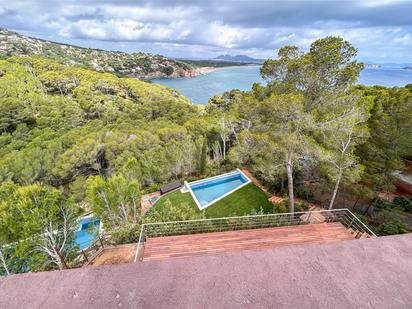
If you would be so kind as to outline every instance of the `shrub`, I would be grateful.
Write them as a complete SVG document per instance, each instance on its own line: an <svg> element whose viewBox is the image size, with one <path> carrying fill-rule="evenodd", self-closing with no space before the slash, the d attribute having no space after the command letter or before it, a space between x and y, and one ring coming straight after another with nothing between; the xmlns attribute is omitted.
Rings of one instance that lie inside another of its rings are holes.
<svg viewBox="0 0 412 309"><path fill-rule="evenodd" d="M384 199L378 198L376 198L374 202L375 204L376 210L379 210L377 211L384 209L391 209L395 207L396 206L392 203Z"/></svg>
<svg viewBox="0 0 412 309"><path fill-rule="evenodd" d="M309 210L309 206L304 203L295 203L295 212L300 212L307 211Z"/></svg>
<svg viewBox="0 0 412 309"><path fill-rule="evenodd" d="M408 212L412 212L412 200L404 197L396 197L394 200L393 204L400 207L401 208L405 211Z"/></svg>
<svg viewBox="0 0 412 309"><path fill-rule="evenodd" d="M140 225L127 224L123 224L125 225L120 226L115 229L111 230L111 232L112 240L117 244L123 244L136 242L139 240L140 232Z"/></svg>
<svg viewBox="0 0 412 309"><path fill-rule="evenodd" d="M301 186L301 187L296 188L295 191L296 196L307 201L311 202L315 202L315 200L313 192L309 188Z"/></svg>
<svg viewBox="0 0 412 309"><path fill-rule="evenodd" d="M402 234L410 232L406 228L405 224L399 221L391 219L381 225L380 226L378 230L378 234L382 236L389 235Z"/></svg>
<svg viewBox="0 0 412 309"><path fill-rule="evenodd" d="M288 211L288 202L286 201L282 201L284 202L274 204L273 209L273 213L287 213Z"/></svg>
<svg viewBox="0 0 412 309"><path fill-rule="evenodd" d="M289 208L288 206L289 202L286 200L280 203L274 204L273 211L273 213L285 213L289 212ZM309 206L303 203L295 203L295 212L301 212L309 210Z"/></svg>
<svg viewBox="0 0 412 309"><path fill-rule="evenodd" d="M165 186L166 182L161 182L163 183L156 183L149 185L146 189L145 187L145 192L150 193L157 191L160 191L160 189L164 184Z"/></svg>
<svg viewBox="0 0 412 309"><path fill-rule="evenodd" d="M258 212L255 208L251 210L250 215L261 215L265 214L265 213L262 207L261 206Z"/></svg>
<svg viewBox="0 0 412 309"><path fill-rule="evenodd" d="M166 66L168 67L163 67L161 70L163 73L169 76L172 74L173 74L174 70L175 69L171 66Z"/></svg>

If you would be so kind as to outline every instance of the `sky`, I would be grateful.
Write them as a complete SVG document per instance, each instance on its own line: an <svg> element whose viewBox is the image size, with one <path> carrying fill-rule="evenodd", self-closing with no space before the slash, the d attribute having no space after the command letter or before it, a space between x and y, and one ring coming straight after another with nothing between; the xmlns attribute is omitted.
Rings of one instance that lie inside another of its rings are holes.
<svg viewBox="0 0 412 309"><path fill-rule="evenodd" d="M243 54L257 58L275 58L278 49L285 45L297 45L306 51L312 41L330 35L338 35L351 42L358 50L359 60L371 63L412 63L412 1L400 0L331 0L327 1L307 0L272 1L268 0L115 0L107 1L81 0L0 0L0 26L12 30L35 37L82 46L130 52L140 51L161 54L176 58L213 58L220 54Z"/></svg>

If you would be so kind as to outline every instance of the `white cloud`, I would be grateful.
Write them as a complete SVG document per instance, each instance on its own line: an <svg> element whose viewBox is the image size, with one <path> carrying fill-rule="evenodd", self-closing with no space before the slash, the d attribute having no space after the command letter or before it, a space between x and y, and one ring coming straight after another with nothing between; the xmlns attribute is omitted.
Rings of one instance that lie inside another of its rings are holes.
<svg viewBox="0 0 412 309"><path fill-rule="evenodd" d="M313 40L329 35L340 35L359 48L359 56L379 59L386 57L397 57L400 61L411 60L410 49L412 42L412 17L408 8L412 10L412 2L396 0L328 1L220 1L214 0L202 1L194 0L190 1L182 0L155 1L141 0L137 1L121 0L105 1L83 0L26 0L12 1L0 0L0 26L23 31L32 35L47 35L58 41L77 42L114 49L123 48L128 51L139 48L176 55L214 55L221 52L244 53L257 57L266 57L285 44L294 44L306 49Z"/></svg>
<svg viewBox="0 0 412 309"><path fill-rule="evenodd" d="M404 0L363 0L358 2L362 5L366 7L373 7L384 6L390 4L397 4L395 3L407 2Z"/></svg>
<svg viewBox="0 0 412 309"><path fill-rule="evenodd" d="M402 35L394 38L394 43L400 44L406 47L412 48L412 35L409 33L406 34Z"/></svg>

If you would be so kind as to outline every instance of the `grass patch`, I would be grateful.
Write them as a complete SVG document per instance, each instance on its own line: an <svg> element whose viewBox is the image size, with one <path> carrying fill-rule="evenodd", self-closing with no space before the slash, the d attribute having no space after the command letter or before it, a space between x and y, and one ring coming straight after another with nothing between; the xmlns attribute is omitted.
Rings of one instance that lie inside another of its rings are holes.
<svg viewBox="0 0 412 309"><path fill-rule="evenodd" d="M264 213L271 213L273 210L273 204L268 201L268 197L266 193L252 183L250 183L208 207L204 210L207 217L219 217L236 216L247 215L251 214L253 210L259 212L261 208Z"/></svg>
<svg viewBox="0 0 412 309"><path fill-rule="evenodd" d="M270 201L269 203L267 194L252 183L250 183L208 207L203 212L207 218L249 215L254 211L252 210L259 211L262 209L264 213L273 213L273 205ZM194 208L198 212L200 212L190 193L181 193L180 191L176 191L161 198L150 210L151 211L159 210L164 207L167 199L173 204L178 204L185 203Z"/></svg>
<svg viewBox="0 0 412 309"><path fill-rule="evenodd" d="M167 195L160 198L153 207L151 207L149 211L154 211L166 207L166 201L169 200L172 204L177 205L175 204L181 205L179 204L185 203L192 207L194 209L198 211L200 210L198 208L190 193L181 193L179 189L177 191L167 194Z"/></svg>

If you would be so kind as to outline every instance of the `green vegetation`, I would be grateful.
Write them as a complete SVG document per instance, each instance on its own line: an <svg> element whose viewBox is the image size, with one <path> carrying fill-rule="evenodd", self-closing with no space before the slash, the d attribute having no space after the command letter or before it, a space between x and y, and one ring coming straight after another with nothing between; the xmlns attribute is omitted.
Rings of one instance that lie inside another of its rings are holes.
<svg viewBox="0 0 412 309"><path fill-rule="evenodd" d="M379 198L374 199L369 206L364 213L368 214L368 216L364 216L364 222L368 222L372 229L376 231L380 236L406 233L412 230L412 199L401 197L396 197L393 202Z"/></svg>
<svg viewBox="0 0 412 309"><path fill-rule="evenodd" d="M305 53L294 46L286 46L280 49L277 60L266 60L261 69L262 77L269 81L268 91L262 103L262 122L271 125L255 129L257 133L272 141L275 154L284 159L284 164L288 181L289 205L289 211L294 212L294 166L310 153L322 163L327 175L335 184L329 207L332 208L344 173L351 174L354 183L357 179L355 175L358 168L352 154L356 146L366 134L361 128L365 121L368 108L350 89L357 79L363 66L355 60L357 50L348 42L336 37L328 37L316 41L311 44L309 52Z"/></svg>
<svg viewBox="0 0 412 309"><path fill-rule="evenodd" d="M213 218L248 215L262 211L264 213L274 213L274 205L268 201L268 195L253 184L249 184L218 201L204 210L200 211L194 201L190 193L182 193L179 191L174 192L165 196L158 201L153 208L151 208L147 216L150 222L161 221L172 221L171 218L176 218L163 209L171 207L171 205L185 205L186 208L193 210L197 216L193 215L192 218L201 218L203 215L208 218ZM156 217L156 221L152 219Z"/></svg>
<svg viewBox="0 0 412 309"><path fill-rule="evenodd" d="M127 225L137 225L140 221L140 186L137 180L128 180L122 175L115 175L105 179L101 176L95 176L91 177L87 180L86 189L87 187L86 200L94 213L102 220L108 228L118 228Z"/></svg>
<svg viewBox="0 0 412 309"><path fill-rule="evenodd" d="M149 210L146 216L146 222L155 222L178 221L200 219L204 218L204 213L200 212L190 194L183 194L179 192L181 191L176 191L160 199L156 205Z"/></svg>
<svg viewBox="0 0 412 309"><path fill-rule="evenodd" d="M154 206L150 208L146 216L149 222L155 222L155 220L150 218L153 216L153 219L158 214L162 214L166 212L165 208L169 207L171 205L185 205L185 207L189 208L195 212L200 213L198 208L190 193L181 193L179 190L168 194L159 199ZM159 221L170 221L169 217L165 217Z"/></svg>
<svg viewBox="0 0 412 309"><path fill-rule="evenodd" d="M66 267L65 263L70 264L78 249L73 240L81 204L83 210L92 210L102 218L116 241L134 241L140 220L140 189L178 177L190 175L197 172L204 138L189 134L190 130L183 124L201 115L201 109L174 91L157 85L153 85L130 78L119 78L111 74L100 73L81 68L69 67L38 57L12 57L0 62L0 131L0 219L1 225L0 253L2 269L12 272ZM43 235L49 235L53 240L44 239Z"/></svg>
<svg viewBox="0 0 412 309"><path fill-rule="evenodd" d="M107 231L116 243L137 241L140 222L279 212L303 210L303 205L292 202L295 195L318 201L326 207L340 207L339 196L343 191L352 198L355 205L360 201L370 201L356 206L368 217L369 223L386 234L411 230L410 200L399 199L389 207L380 207L376 197L383 190L393 190L396 172L404 169L403 160L412 157L412 84L402 88L366 87L355 84L363 65L356 61L356 49L340 38L330 37L314 42L306 53L293 46L280 48L278 60L266 60L261 72L268 81L266 85L255 84L250 92L234 90L212 98L206 108L194 105L174 90L134 79L63 64L69 59L57 52L52 55L39 47L39 52L59 61L55 62L43 57L10 57L0 62L0 202L0 273L61 268L73 261L78 249L74 242L75 219L81 212L92 210L103 220ZM266 194L252 184L244 187L200 213L189 194L173 193L161 199L145 218L141 216L139 200L141 195L158 189L160 185L177 179L184 180L198 179L224 172L245 165L272 190L289 196L289 202L273 206L269 203ZM73 49L92 61L99 52ZM175 74L176 67L165 63L165 67L162 74ZM393 219L403 222L405 226L395 223Z"/></svg>
<svg viewBox="0 0 412 309"><path fill-rule="evenodd" d="M66 199L61 191L50 187L34 184L20 187L10 182L4 182L0 188L2 199L0 206L0 244L12 243L13 255L7 247L10 257L8 261L3 261L3 267L6 272L18 272L25 267L38 270L48 269L51 265L56 266L60 269L66 268L65 256L67 261L73 259L78 246L74 242L74 235L72 231L77 228L77 218L80 210L70 199ZM20 260L27 261L22 266Z"/></svg>
<svg viewBox="0 0 412 309"><path fill-rule="evenodd" d="M356 49L347 42L338 37L329 37L313 42L307 53L294 46L286 46L280 49L276 60L266 60L261 69L261 74L268 82L266 86L255 84L250 92L231 91L210 99L207 111L221 118L221 137L225 129L230 133L221 139L221 145L229 144L227 158L232 164L248 165L258 177L275 190L289 195L289 211L295 211L294 202L295 190L309 184L313 192L303 194L313 200L319 197L319 202L330 208L334 208L343 187L355 204L360 200L376 198L382 190L393 191L396 172L404 169L403 158L412 158L412 84L403 88L367 87L355 85L363 65L356 61ZM374 206L373 202L368 208L372 214Z"/></svg>
<svg viewBox="0 0 412 309"><path fill-rule="evenodd" d="M384 236L389 235L402 234L410 232L406 229L405 223L404 225L402 222L395 220L390 220L382 224L378 230L378 234Z"/></svg>
<svg viewBox="0 0 412 309"><path fill-rule="evenodd" d="M376 199L375 204L376 210L391 209L397 209L406 212L412 213L412 199L407 198L403 197L395 197L392 203L386 200L380 198Z"/></svg>
<svg viewBox="0 0 412 309"><path fill-rule="evenodd" d="M3 47L0 50L0 59L4 59L11 56L30 55L41 55L55 61L68 65L86 67L98 71L115 73L121 75L128 75L138 78L171 77L183 77L195 74L195 68L191 65L187 63L170 59L160 55L154 55L143 53L134 53L130 54L116 51L106 51L97 49L85 48L69 45L23 36L5 29L0 29L0 45Z"/></svg>
<svg viewBox="0 0 412 309"><path fill-rule="evenodd" d="M205 213L207 217L217 217L234 216L249 215L258 212L262 210L265 213L273 213L273 204L268 201L268 197L265 192L261 190L253 184L248 184L235 192L229 195L212 205L205 209Z"/></svg>
<svg viewBox="0 0 412 309"><path fill-rule="evenodd" d="M396 206L400 208L404 211L410 213L412 213L412 199L407 198L403 197L396 197L393 202Z"/></svg>

